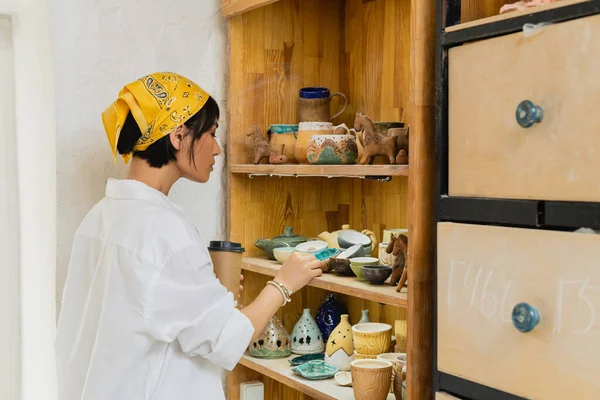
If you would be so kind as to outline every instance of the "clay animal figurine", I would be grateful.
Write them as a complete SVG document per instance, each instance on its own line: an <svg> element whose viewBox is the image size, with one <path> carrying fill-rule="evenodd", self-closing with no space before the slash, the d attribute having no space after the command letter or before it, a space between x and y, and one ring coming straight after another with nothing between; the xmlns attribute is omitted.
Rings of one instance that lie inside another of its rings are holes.
<svg viewBox="0 0 600 400"><path fill-rule="evenodd" d="M269 157L269 163L272 164L284 164L288 162L288 158L283 152L285 145L283 144L277 149L271 147L271 149Z"/></svg>
<svg viewBox="0 0 600 400"><path fill-rule="evenodd" d="M359 138L363 147L363 155L360 161L363 165L367 163L372 164L376 156L386 156L392 165L396 162L396 137L387 137L377 132L376 128L372 120L367 116L357 112L355 117L354 128L356 132L363 131L362 137Z"/></svg>
<svg viewBox="0 0 600 400"><path fill-rule="evenodd" d="M257 125L253 125L252 127L246 135L247 136L253 136L254 142L254 164L259 164L263 158L269 158L271 154L270 145L264 136L261 130Z"/></svg>
<svg viewBox="0 0 600 400"><path fill-rule="evenodd" d="M387 132L387 137L396 137L396 164L408 164L408 149L409 143L408 134L409 128L390 128Z"/></svg>
<svg viewBox="0 0 600 400"><path fill-rule="evenodd" d="M391 254L395 256L392 266L392 274L390 279L390 283L392 286L397 285L397 291L400 291L406 282L407 278L407 265L408 257L407 259L408 240L407 236L402 234L396 235L392 234L390 242L386 249L386 253Z"/></svg>

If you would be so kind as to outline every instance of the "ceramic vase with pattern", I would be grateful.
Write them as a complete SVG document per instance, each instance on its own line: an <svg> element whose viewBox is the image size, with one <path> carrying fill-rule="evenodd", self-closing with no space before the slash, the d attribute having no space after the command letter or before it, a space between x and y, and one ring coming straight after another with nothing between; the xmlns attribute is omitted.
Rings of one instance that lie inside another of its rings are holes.
<svg viewBox="0 0 600 400"><path fill-rule="evenodd" d="M301 317L294 327L291 338L291 351L296 354L311 354L322 353L325 347L321 332L315 321L311 316L310 309L305 308Z"/></svg>
<svg viewBox="0 0 600 400"><path fill-rule="evenodd" d="M354 359L354 345L353 341L352 328L349 322L348 314L342 314L340 322L331 333L327 342L325 356L325 362L338 368L343 371L349 371L351 368L351 363Z"/></svg>
<svg viewBox="0 0 600 400"><path fill-rule="evenodd" d="M275 315L268 322L265 328L259 337L249 345L248 351L251 356L259 358L280 358L289 356L291 353L290 339L289 334L280 321Z"/></svg>
<svg viewBox="0 0 600 400"><path fill-rule="evenodd" d="M319 308L315 318L318 326L322 334L324 342L327 342L329 336L333 330L340 322L340 318L342 314L348 314L347 308L343 304L339 302L333 294L329 293L324 301Z"/></svg>

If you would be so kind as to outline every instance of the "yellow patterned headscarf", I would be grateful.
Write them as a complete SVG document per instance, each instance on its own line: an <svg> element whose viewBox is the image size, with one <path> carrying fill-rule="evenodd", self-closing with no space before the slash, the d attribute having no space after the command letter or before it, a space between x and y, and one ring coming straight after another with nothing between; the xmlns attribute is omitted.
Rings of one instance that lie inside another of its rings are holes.
<svg viewBox="0 0 600 400"><path fill-rule="evenodd" d="M169 134L178 127L182 125L205 105L209 97L208 93L190 80L178 74L164 72L148 75L128 84L120 91L118 99L102 113L102 120L113 155L116 163L117 148L120 132L130 111L143 134L134 146L134 151L143 151L156 141ZM130 160L132 154L122 154L125 164Z"/></svg>

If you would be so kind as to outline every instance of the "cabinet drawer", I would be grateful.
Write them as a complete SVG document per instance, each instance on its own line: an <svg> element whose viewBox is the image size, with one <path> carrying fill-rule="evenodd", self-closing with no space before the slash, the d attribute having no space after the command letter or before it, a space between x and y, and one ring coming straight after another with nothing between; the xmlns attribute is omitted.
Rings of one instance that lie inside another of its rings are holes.
<svg viewBox="0 0 600 400"><path fill-rule="evenodd" d="M545 27L539 34L526 38L522 32L455 47L449 50L449 194L454 196L577 201L600 201L600 75L600 16L596 15ZM517 123L517 106L527 99L543 109L543 120L526 128Z"/></svg>
<svg viewBox="0 0 600 400"><path fill-rule="evenodd" d="M438 223L437 273L438 331L438 369L443 372L526 398L541 399L600 399L600 275L600 235L448 223ZM522 333L512 323L513 308L519 303L526 303L539 313L540 321L530 332Z"/></svg>

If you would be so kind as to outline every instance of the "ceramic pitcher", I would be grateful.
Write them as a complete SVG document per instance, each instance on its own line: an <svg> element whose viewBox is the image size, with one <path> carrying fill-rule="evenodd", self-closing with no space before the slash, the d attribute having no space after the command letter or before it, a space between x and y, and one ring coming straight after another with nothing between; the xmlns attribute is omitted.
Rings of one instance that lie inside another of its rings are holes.
<svg viewBox="0 0 600 400"><path fill-rule="evenodd" d="M349 371L351 368L351 363L354 359L354 346L353 341L352 328L349 322L349 318L348 314L343 314L341 317L340 322L331 333L327 342L325 357L325 362L330 365L332 365L344 371Z"/></svg>
<svg viewBox="0 0 600 400"><path fill-rule="evenodd" d="M312 121L316 121L329 122L343 113L347 106L347 98L343 93L339 92L331 94L330 93L329 89L322 87L306 87L299 90L299 104L298 108L299 122ZM330 117L330 107L331 99L336 96L342 97L344 104L341 110L334 115Z"/></svg>

